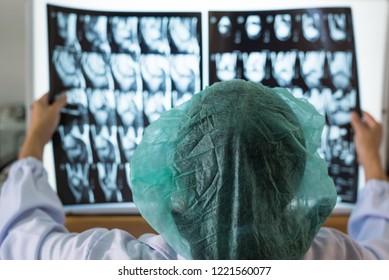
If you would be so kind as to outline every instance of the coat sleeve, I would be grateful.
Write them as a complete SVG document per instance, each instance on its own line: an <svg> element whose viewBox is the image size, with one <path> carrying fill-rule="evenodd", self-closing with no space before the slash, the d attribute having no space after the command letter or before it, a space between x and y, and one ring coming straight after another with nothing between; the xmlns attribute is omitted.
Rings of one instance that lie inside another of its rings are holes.
<svg viewBox="0 0 389 280"><path fill-rule="evenodd" d="M384 181L370 180L361 193L357 203L350 216L348 224L348 235L342 233L334 229L322 228L319 232L304 258L305 259L389 259L389 183Z"/></svg>
<svg viewBox="0 0 389 280"><path fill-rule="evenodd" d="M371 252L377 259L389 259L389 183L387 182L375 180L370 180L364 189L358 203L357 204L351 215L348 226L348 232L351 238L357 242L367 250Z"/></svg>
<svg viewBox="0 0 389 280"><path fill-rule="evenodd" d="M1 190L0 199L0 259L35 259L39 258L39 249L41 244L48 234L52 232L67 232L63 225L64 221L64 214L61 203L56 195L49 186L47 179L47 175L40 161L33 158L28 158L17 162L11 167L8 177Z"/></svg>
<svg viewBox="0 0 389 280"><path fill-rule="evenodd" d="M153 235L145 235L138 239L134 238L131 234L121 230L109 230L101 228L94 228L81 233L69 233L64 226L64 212L63 207L58 197L48 184L47 175L40 161L32 158L17 161L11 168L7 179L3 186L0 196L0 259L167 259L173 259L178 256L164 241L161 237Z"/></svg>

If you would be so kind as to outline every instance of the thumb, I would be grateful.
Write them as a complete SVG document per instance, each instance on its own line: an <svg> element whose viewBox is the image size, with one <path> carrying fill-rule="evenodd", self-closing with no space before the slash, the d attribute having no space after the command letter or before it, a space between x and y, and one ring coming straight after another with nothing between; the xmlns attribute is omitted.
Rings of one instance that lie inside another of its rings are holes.
<svg viewBox="0 0 389 280"><path fill-rule="evenodd" d="M361 118L358 113L354 111L355 112L351 112L351 124L353 128L353 129L357 131L362 125L363 127L363 124Z"/></svg>
<svg viewBox="0 0 389 280"><path fill-rule="evenodd" d="M369 113L365 112L363 112L363 115L365 122L369 128L373 128L379 125L379 124Z"/></svg>
<svg viewBox="0 0 389 280"><path fill-rule="evenodd" d="M64 94L61 94L59 98L53 102L55 103L51 104L59 111L60 110L67 104L67 95L63 93Z"/></svg>

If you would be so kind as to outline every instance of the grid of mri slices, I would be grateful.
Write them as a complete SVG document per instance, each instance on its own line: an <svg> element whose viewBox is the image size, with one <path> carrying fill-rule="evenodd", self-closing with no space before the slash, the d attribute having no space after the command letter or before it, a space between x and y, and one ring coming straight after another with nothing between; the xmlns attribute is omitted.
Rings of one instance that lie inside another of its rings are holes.
<svg viewBox="0 0 389 280"><path fill-rule="evenodd" d="M238 78L244 79L274 87L287 87L296 97L308 99L326 119L326 123L322 137L319 152L329 165L329 173L333 177L338 193L343 201L355 202L358 176L358 172L350 120L350 111L359 107L359 94L351 8L314 8L308 9L247 12L209 12L209 47L210 83Z"/></svg>
<svg viewBox="0 0 389 280"><path fill-rule="evenodd" d="M50 75L51 87L56 94L67 89L70 104L64 112L61 125L55 137L55 154L57 182L62 182L58 192L65 204L122 201L129 197L129 178L120 174L129 174L129 160L147 125L159 117L161 113L187 100L201 89L202 37L199 13L133 14L119 14L62 9L49 6L51 71ZM351 10L347 8L319 8L298 10L246 12L209 12L209 83L213 82L241 78L270 85L289 88L295 96L307 98L327 118L319 152L328 162L330 174L334 179L339 194L343 201L355 202L358 173L349 115L349 111L359 106L359 94ZM89 180L93 186L86 185Z"/></svg>
<svg viewBox="0 0 389 280"><path fill-rule="evenodd" d="M59 195L64 204L86 204L104 202L120 202L131 201L131 194L129 184L129 162L133 152L140 141L145 127L160 116L165 111L186 101L201 88L201 59L200 14L186 13L147 14L99 13L48 6L49 24L50 80L53 97L63 91L67 90L68 104L62 113L61 123L54 137L54 151L57 187Z"/></svg>

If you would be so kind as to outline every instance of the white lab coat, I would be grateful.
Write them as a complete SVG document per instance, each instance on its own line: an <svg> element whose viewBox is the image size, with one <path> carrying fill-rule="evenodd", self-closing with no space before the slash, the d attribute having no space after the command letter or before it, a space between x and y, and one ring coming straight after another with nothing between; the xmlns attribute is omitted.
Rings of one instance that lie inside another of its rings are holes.
<svg viewBox="0 0 389 280"><path fill-rule="evenodd" d="M0 195L0 259L157 259L177 259L181 258L164 240L160 235L146 234L137 239L129 233L119 229L111 230L100 228L91 229L81 233L69 233L64 226L64 213L62 205L57 196L50 187L47 180L47 175L40 161L32 158L17 161L12 167ZM378 181L369 181L363 191L349 221L349 236L332 229L322 228L303 259L389 259L389 183Z"/></svg>

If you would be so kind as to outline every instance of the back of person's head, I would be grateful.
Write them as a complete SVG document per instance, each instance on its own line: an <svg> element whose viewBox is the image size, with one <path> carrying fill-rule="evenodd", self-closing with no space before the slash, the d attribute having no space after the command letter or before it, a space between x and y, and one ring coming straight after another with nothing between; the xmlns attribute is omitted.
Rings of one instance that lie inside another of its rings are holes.
<svg viewBox="0 0 389 280"><path fill-rule="evenodd" d="M269 89L263 85L239 80L217 83L197 94L188 102L168 112L149 127L131 162L134 199L143 216L166 240L170 245L186 258L205 259L300 259L308 249L319 228L330 213L335 203L336 195L332 180L328 177L326 165L318 156L316 151L324 121L314 108L305 101L296 99L284 89Z"/></svg>

